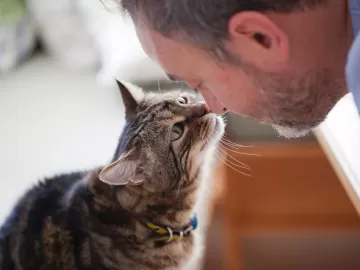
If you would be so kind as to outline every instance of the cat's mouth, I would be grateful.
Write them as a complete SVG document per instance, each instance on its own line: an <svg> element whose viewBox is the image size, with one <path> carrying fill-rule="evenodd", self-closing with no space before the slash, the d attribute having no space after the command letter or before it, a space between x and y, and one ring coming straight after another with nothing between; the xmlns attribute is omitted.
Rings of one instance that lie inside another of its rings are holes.
<svg viewBox="0 0 360 270"><path fill-rule="evenodd" d="M208 125L208 130L206 131L206 135L204 139L203 140L204 143L202 149L205 149L208 145L212 144L216 144L221 138L223 134L224 130L224 124L223 119L219 116L215 114L210 114L205 117L210 118L206 120L212 123Z"/></svg>

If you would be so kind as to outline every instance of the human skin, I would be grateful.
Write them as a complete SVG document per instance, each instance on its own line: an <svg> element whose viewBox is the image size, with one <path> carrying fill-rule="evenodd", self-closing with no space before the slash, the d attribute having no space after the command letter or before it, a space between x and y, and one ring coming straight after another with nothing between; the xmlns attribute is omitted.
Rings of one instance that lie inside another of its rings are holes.
<svg viewBox="0 0 360 270"><path fill-rule="evenodd" d="M228 23L229 40L224 43L233 60L220 60L205 50L182 40L175 35L170 39L153 30L144 16L138 16L134 23L137 34L144 51L174 80L186 82L189 86L200 91L213 112L222 113L228 110L253 118L260 122L273 125L281 135L291 138L303 136L312 128L322 122L338 100L347 93L345 81L345 67L348 53L353 37L351 22L347 1L329 1L325 4L315 8L285 13L243 11L232 16Z"/></svg>

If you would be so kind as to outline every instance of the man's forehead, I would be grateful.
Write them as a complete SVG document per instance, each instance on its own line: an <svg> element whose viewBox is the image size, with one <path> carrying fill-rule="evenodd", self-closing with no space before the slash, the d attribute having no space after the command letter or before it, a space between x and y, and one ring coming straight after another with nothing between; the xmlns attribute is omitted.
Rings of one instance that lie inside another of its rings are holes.
<svg viewBox="0 0 360 270"><path fill-rule="evenodd" d="M163 35L150 28L143 22L136 23L135 29L140 42L145 52L151 57L155 57L159 59L164 58L179 58L179 56L182 56L188 52L190 46L185 43L180 42L172 38Z"/></svg>
<svg viewBox="0 0 360 270"><path fill-rule="evenodd" d="M135 27L138 38L145 52L152 58L156 58L158 59L162 57L169 56L169 51L177 44L169 38L163 36L155 31L151 29L143 23L139 22Z"/></svg>
<svg viewBox="0 0 360 270"><path fill-rule="evenodd" d="M143 23L140 22L136 24L136 31L142 47L147 55L164 70L168 78L173 81L187 81L193 77L190 72L192 68L196 63L194 59L194 48L186 44L178 42L162 35L151 29Z"/></svg>
<svg viewBox="0 0 360 270"><path fill-rule="evenodd" d="M152 31L145 26L144 24L139 22L139 23L136 24L135 28L137 36L142 47L145 52L145 53L149 55L149 57L153 58L154 55L156 55L157 49L153 41ZM157 59L152 59L155 60Z"/></svg>

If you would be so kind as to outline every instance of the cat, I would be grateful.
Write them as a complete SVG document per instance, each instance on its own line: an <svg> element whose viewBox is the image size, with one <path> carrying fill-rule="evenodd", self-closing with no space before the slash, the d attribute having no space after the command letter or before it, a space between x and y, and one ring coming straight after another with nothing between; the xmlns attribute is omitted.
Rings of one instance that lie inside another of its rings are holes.
<svg viewBox="0 0 360 270"><path fill-rule="evenodd" d="M161 94L147 93L134 85L124 82L117 82L125 108L125 125L113 158L109 164L89 171L58 175L45 180L28 190L18 202L0 229L0 270L64 270L128 270L177 270L184 266L196 251L198 241L196 236L197 218L194 210L202 183L206 185L204 177L205 169L209 164L217 144L223 135L225 125L221 117L212 113L204 102L195 94L175 91Z"/></svg>

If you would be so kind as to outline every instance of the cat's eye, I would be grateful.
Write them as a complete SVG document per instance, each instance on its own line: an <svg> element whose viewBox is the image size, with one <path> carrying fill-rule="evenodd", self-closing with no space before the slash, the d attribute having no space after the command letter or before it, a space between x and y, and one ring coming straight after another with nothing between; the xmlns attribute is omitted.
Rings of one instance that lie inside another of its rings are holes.
<svg viewBox="0 0 360 270"><path fill-rule="evenodd" d="M186 125L182 122L179 122L175 124L174 125L172 128L171 136L171 140L173 141L177 140L181 138L184 132L185 126Z"/></svg>
<svg viewBox="0 0 360 270"><path fill-rule="evenodd" d="M185 97L179 97L178 100L180 104L187 104L188 103L188 99Z"/></svg>

